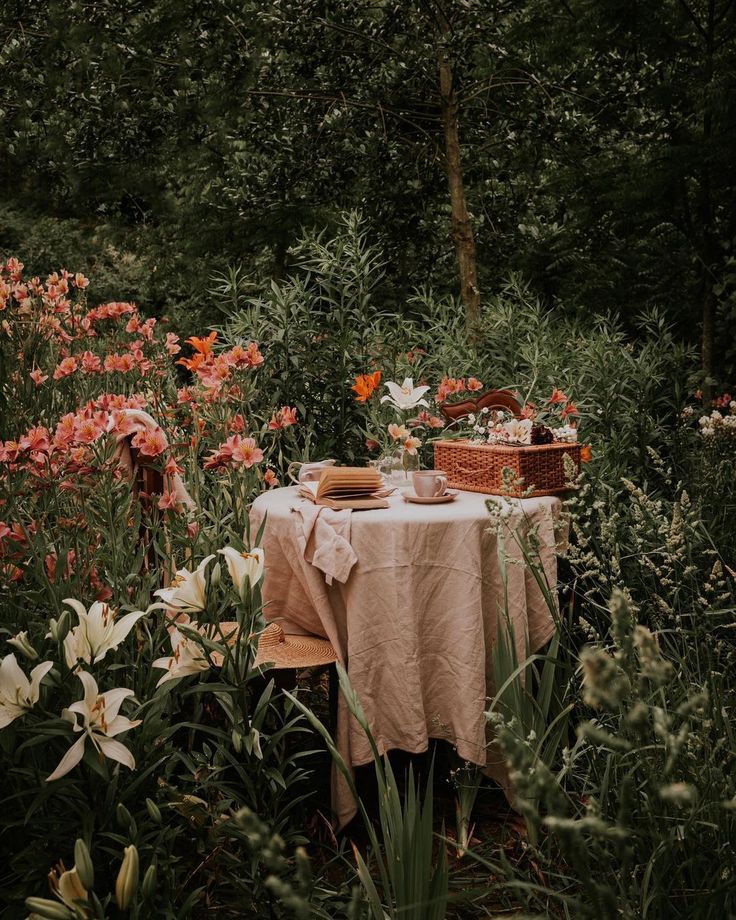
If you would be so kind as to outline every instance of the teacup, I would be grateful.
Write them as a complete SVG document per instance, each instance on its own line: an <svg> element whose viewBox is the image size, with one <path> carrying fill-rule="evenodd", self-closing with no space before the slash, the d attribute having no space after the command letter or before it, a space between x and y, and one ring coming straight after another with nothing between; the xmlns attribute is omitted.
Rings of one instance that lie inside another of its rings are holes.
<svg viewBox="0 0 736 920"><path fill-rule="evenodd" d="M336 460L332 459L302 463L298 462L294 462L289 465L288 472L292 480L300 483L318 481L324 469L335 465ZM297 475L293 473L294 468L298 470Z"/></svg>
<svg viewBox="0 0 736 920"><path fill-rule="evenodd" d="M443 496L447 489L447 480L445 471L435 470L425 470L413 472L413 484L415 492L417 496L426 498Z"/></svg>

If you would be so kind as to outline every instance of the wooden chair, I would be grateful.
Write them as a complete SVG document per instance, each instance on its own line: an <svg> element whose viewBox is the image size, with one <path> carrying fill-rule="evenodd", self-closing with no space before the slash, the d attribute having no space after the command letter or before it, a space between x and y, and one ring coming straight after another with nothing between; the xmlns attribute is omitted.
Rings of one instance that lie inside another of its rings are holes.
<svg viewBox="0 0 736 920"><path fill-rule="evenodd" d="M512 413L516 418L520 416L522 407L512 391L505 389L497 389L487 391L477 397L473 397L457 402L443 402L439 409L449 422L456 422L470 414L477 414L482 408L501 410Z"/></svg>

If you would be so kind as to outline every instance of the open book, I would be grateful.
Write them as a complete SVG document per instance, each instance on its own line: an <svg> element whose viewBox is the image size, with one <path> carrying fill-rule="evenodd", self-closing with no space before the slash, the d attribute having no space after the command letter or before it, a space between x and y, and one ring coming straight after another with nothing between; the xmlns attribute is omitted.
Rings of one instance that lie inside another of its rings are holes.
<svg viewBox="0 0 736 920"><path fill-rule="evenodd" d="M308 482L300 484L298 491L299 495L312 501L316 504L336 509L344 509L363 510L389 507L386 497L392 490L384 489L382 475L371 468L347 467L328 467L322 473L318 482Z"/></svg>

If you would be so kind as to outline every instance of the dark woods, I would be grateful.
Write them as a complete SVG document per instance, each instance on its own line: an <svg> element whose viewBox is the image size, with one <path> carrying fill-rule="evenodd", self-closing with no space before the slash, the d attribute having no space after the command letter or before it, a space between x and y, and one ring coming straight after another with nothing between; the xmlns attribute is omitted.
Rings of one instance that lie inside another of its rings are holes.
<svg viewBox="0 0 736 920"><path fill-rule="evenodd" d="M137 299L156 311L214 321L211 273L238 264L254 284L284 277L293 265L289 250L304 226L330 227L342 209L360 207L388 255L389 306L403 309L414 288L425 286L461 297L472 327L482 303L518 272L544 300L574 314L619 311L630 328L643 309L661 307L680 333L701 346L704 385L729 378L734 356L729 334L736 305L733 242L736 231L734 59L736 6L731 0L524 0L423 0L320 0L163 0L125 3L97 2L7 2L0 13L0 189L0 249L16 251L44 272L50 251L115 282L115 296Z"/></svg>

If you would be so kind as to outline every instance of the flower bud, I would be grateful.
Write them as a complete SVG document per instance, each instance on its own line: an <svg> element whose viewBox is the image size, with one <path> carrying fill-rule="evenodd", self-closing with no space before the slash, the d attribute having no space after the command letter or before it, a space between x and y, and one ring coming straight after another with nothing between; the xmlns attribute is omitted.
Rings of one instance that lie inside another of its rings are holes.
<svg viewBox="0 0 736 920"><path fill-rule="evenodd" d="M115 897L120 910L127 910L131 906L138 886L139 864L138 853L134 844L125 848L123 860L115 885Z"/></svg>
<svg viewBox="0 0 736 920"><path fill-rule="evenodd" d="M152 862L145 874L142 882L141 889L142 897L149 901L155 894L157 882L157 867L155 862Z"/></svg>
<svg viewBox="0 0 736 920"><path fill-rule="evenodd" d="M128 830L132 823L132 816L126 807L121 803L119 803L116 810L116 818L119 825L123 830Z"/></svg>
<svg viewBox="0 0 736 920"><path fill-rule="evenodd" d="M63 642L69 632L71 625L71 618L69 610L63 610L60 616L57 625L58 641Z"/></svg>
<svg viewBox="0 0 736 920"><path fill-rule="evenodd" d="M76 840L74 849L75 865L80 882L85 889L91 889L94 885L94 870L92 860L88 849L83 839L80 838Z"/></svg>
<svg viewBox="0 0 736 920"><path fill-rule="evenodd" d="M28 897L25 902L26 908L33 914L46 920L74 920L74 913L64 905L57 901L44 898L32 897Z"/></svg>
<svg viewBox="0 0 736 920"><path fill-rule="evenodd" d="M61 614L58 621L53 618L49 621L49 635L55 642L63 642L69 631L70 625L70 618L69 611L65 610Z"/></svg>
<svg viewBox="0 0 736 920"><path fill-rule="evenodd" d="M27 632L23 631L11 638L7 640L7 643L15 648L20 653L30 661L36 661L40 657L31 644L28 638Z"/></svg>
<svg viewBox="0 0 736 920"><path fill-rule="evenodd" d="M160 809L152 799L146 797L146 807L149 814L152 820L158 824L162 824L162 815Z"/></svg>

